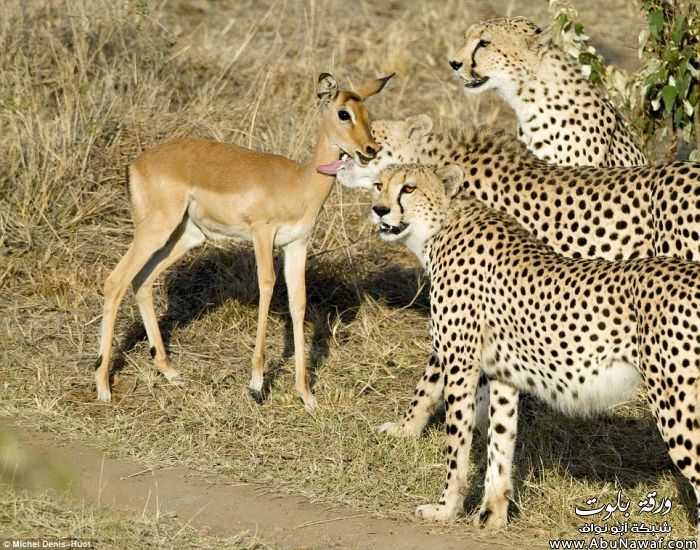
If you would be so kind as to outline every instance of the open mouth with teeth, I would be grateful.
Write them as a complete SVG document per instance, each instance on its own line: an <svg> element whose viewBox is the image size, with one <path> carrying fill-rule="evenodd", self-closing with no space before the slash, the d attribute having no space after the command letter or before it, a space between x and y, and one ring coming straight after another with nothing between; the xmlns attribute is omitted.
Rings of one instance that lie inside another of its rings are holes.
<svg viewBox="0 0 700 550"><path fill-rule="evenodd" d="M335 176L342 170L353 164L353 162L357 162L361 166L366 166L372 159L361 154L359 151L355 153L355 159L354 159L341 149L338 160L331 163L317 166L317 171L325 175Z"/></svg>
<svg viewBox="0 0 700 550"><path fill-rule="evenodd" d="M467 88L477 88L481 86L486 83L489 79L489 77L483 77L473 72L473 76L470 78L461 77L465 81L464 86Z"/></svg>
<svg viewBox="0 0 700 550"><path fill-rule="evenodd" d="M401 234L408 228L408 224L402 222L396 226L391 225L381 221L380 226L380 235L392 235L397 236Z"/></svg>

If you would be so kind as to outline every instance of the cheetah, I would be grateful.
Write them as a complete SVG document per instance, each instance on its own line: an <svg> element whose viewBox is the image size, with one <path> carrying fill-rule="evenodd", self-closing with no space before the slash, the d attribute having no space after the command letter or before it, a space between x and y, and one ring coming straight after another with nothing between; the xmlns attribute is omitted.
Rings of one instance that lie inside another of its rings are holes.
<svg viewBox="0 0 700 550"><path fill-rule="evenodd" d="M440 372L436 386L444 396L446 410L447 472L444 489L437 503L419 506L415 512L420 518L450 520L460 512L466 492L468 460L475 418L477 384L481 373L490 379L490 404L487 467L484 498L474 523L494 527L506 525L508 503L513 490L511 475L517 424L518 392L529 392L567 413L585 415L602 410L632 395L640 382L645 386L647 398L672 461L690 482L700 502L700 264L676 258L664 257L617 261L565 257L532 236L513 217L489 207L473 197L451 200L462 188L463 174L460 166L433 167L408 165L391 167L380 176L371 215L384 240L403 243L418 256L430 275L430 329L433 349Z"/></svg>
<svg viewBox="0 0 700 550"><path fill-rule="evenodd" d="M696 261L700 259L700 164L678 162L674 163L624 168L572 167L551 165L533 156L522 144L503 132L493 131L456 130L442 134L432 134L432 119L423 114L398 121L379 120L372 123L373 136L381 147L376 157L364 166L350 164L336 176L344 186L369 188L377 180L381 171L392 164L418 163L444 165L457 162L464 171L463 190L489 206L512 215L522 225L561 254L574 258L599 258L614 260L667 255ZM440 406L442 393L434 388L439 372L435 357L431 357L408 409L399 423L386 422L379 429L398 437L418 436L427 424L433 411ZM487 382L484 377L480 382L478 424L483 428L487 419L488 393Z"/></svg>
<svg viewBox="0 0 700 550"><path fill-rule="evenodd" d="M560 165L631 166L646 164L646 159L619 113L581 73L579 66L551 41L549 34L522 17L496 19L473 24L465 33L465 44L449 61L450 66L464 82L464 91L471 95L494 89L515 112L519 123L518 136L538 158Z"/></svg>

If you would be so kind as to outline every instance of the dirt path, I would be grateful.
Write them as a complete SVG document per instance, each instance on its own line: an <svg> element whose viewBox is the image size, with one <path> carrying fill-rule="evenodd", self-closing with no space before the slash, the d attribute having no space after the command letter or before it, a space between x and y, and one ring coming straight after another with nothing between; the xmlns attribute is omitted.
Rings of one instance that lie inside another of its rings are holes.
<svg viewBox="0 0 700 550"><path fill-rule="evenodd" d="M212 534L233 535L247 530L274 544L287 548L345 548L458 549L462 550L507 548L501 545L488 545L432 525L372 518L362 510L313 504L302 498L277 494L260 486L248 484L235 484L221 476L205 474L188 468L150 470L135 460L109 458L104 453L78 443L66 443L54 435L9 425L20 442L22 467L16 483L35 489L52 488L51 473L58 471L73 477L71 497L89 503L135 513L143 512L167 514L200 529L206 529Z"/></svg>

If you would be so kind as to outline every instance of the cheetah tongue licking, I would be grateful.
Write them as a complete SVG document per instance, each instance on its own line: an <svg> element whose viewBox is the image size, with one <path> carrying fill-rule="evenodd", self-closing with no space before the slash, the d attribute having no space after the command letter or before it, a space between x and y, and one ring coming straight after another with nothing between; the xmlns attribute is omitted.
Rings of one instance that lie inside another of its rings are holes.
<svg viewBox="0 0 700 550"><path fill-rule="evenodd" d="M335 176L340 170L346 167L353 162L351 157L344 153L342 153L340 159L331 163L317 166L317 171L322 174L331 176Z"/></svg>

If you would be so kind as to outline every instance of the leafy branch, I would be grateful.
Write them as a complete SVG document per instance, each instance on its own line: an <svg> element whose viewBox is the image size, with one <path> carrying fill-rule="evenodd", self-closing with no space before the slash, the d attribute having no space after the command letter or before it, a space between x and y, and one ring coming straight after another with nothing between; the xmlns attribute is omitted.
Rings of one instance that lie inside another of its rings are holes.
<svg viewBox="0 0 700 550"><path fill-rule="evenodd" d="M631 74L606 63L591 45L583 27L577 20L578 14L568 3L557 0L550 0L550 12L553 18L552 39L569 55L579 61L583 73L591 82L600 86L611 100L629 113L643 142L647 144L653 139L662 139L668 135L674 138L678 131L687 142L696 144L696 149L691 154L691 160L700 160L700 15L695 1L641 0L640 7L646 18L647 26L639 35L639 57L645 61L638 71ZM675 138L671 148L675 148Z"/></svg>

